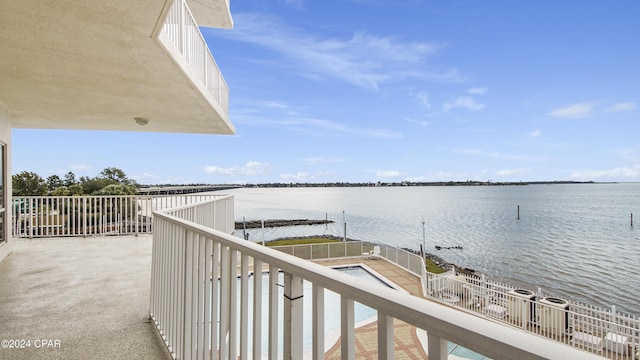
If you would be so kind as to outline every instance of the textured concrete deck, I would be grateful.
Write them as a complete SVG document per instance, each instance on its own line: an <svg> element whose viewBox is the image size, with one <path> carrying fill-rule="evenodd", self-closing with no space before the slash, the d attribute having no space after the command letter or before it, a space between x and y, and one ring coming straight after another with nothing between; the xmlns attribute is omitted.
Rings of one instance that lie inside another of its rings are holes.
<svg viewBox="0 0 640 360"><path fill-rule="evenodd" d="M152 241L150 236L124 236L120 237L21 239L12 241L13 253L0 263L0 339L24 340L24 348L5 348L6 342L0 349L0 359L170 359L167 350L148 317Z"/></svg>

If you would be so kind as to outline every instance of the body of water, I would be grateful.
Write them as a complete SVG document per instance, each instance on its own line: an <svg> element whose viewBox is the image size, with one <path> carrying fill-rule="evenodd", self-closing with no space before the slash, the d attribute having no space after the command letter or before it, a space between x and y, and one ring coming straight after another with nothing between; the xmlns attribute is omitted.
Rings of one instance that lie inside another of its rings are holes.
<svg viewBox="0 0 640 360"><path fill-rule="evenodd" d="M248 230L252 242L283 237L317 235L343 236L345 222L348 238L369 241L382 241L396 246L416 249L425 241L427 250L458 266L471 268L495 279L534 290L540 287L547 293L607 308L615 304L618 310L640 316L640 184L593 184L502 186L367 187L355 188L248 188L224 191L235 195L235 220L284 219L328 219L336 222L330 225L302 226ZM446 247L460 246L464 249L436 250L435 245ZM631 213L637 214L635 228L630 225Z"/></svg>

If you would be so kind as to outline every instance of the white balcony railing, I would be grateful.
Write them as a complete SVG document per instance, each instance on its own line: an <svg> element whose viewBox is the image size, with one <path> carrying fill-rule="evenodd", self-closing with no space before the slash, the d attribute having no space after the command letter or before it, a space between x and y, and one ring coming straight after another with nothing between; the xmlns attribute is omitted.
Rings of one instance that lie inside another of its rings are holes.
<svg viewBox="0 0 640 360"><path fill-rule="evenodd" d="M159 34L159 41L166 47L170 46L174 48L189 69L193 79L201 84L220 107L224 113L228 115L229 88L204 39L190 10L185 0L174 0Z"/></svg>
<svg viewBox="0 0 640 360"><path fill-rule="evenodd" d="M438 275L429 273L427 283L430 297L454 307L483 317L487 317L541 336L613 359L626 359L640 348L640 319L634 316L618 312L615 307L604 309L571 300L567 300L543 293L541 289L534 291L504 284L488 279L484 276L474 276L457 272L453 269L447 273Z"/></svg>
<svg viewBox="0 0 640 360"><path fill-rule="evenodd" d="M12 196L12 231L14 237L25 237L29 238L40 237L80 236L107 235L151 234L153 229L153 211L176 207L216 198L222 195L200 194L190 194L186 195L154 196L147 195L111 196Z"/></svg>
<svg viewBox="0 0 640 360"><path fill-rule="evenodd" d="M487 278L458 272L454 268L443 274L427 273L420 256L386 243L371 243L359 241L319 244L309 244L278 246L273 248L297 257L309 260L320 260L336 258L354 257L370 252L376 244L380 249L380 256L422 279L424 295L435 300L482 317L489 318L574 347L602 355L610 359L625 359L640 348L640 318L617 311L614 305L609 309L603 309L576 301L560 299L552 295L543 293L541 289L536 292L500 283Z"/></svg>
<svg viewBox="0 0 640 360"><path fill-rule="evenodd" d="M324 289L333 291L341 297L341 358L350 360L356 358L354 319L354 303L358 302L378 312L378 359L393 359L394 346L393 321L403 321L427 332L428 351L430 360L447 359L447 340L495 359L595 359L599 356L511 327L458 310L448 306L361 281L349 275L230 235L232 220L227 201L233 201L231 197L155 213L156 224L153 239L152 279L150 315L174 358L179 359L220 359L303 358L302 295L302 281L307 280L313 285L312 300L312 359L324 359ZM268 268L268 300L263 304L262 296L250 295L263 293L261 281L253 281L253 292L249 291L249 279L254 272L261 273ZM278 272L284 272L283 284L278 283ZM266 350L262 348L262 338L267 338ZM269 323L263 332L262 321ZM278 292L284 287L283 296Z"/></svg>

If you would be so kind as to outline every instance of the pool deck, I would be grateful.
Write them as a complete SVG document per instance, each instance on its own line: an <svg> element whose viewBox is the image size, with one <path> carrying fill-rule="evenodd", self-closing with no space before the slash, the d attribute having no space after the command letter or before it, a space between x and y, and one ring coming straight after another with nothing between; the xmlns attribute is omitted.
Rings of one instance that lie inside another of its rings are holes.
<svg viewBox="0 0 640 360"><path fill-rule="evenodd" d="M422 286L419 278L394 264L382 259L375 260L356 257L350 258L314 261L325 266L332 266L361 263L372 269L413 295L422 297ZM418 337L416 327L395 319L394 324L394 359L427 359L427 355ZM377 321L356 329L355 339L356 343L356 359L378 359L377 352ZM339 341L324 354L326 360L340 359L340 342Z"/></svg>

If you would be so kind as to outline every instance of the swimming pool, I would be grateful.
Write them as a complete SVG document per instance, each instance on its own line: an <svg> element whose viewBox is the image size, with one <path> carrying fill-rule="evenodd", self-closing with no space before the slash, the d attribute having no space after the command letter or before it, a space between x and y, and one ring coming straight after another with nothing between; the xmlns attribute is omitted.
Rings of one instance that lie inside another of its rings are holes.
<svg viewBox="0 0 640 360"><path fill-rule="evenodd" d="M340 338L341 316L335 316L341 312L340 295L325 289L324 309L325 335L325 351L329 350ZM312 343L312 283L303 280L303 350L305 359L311 359ZM400 289L396 285L373 270L361 264L333 267L337 270L358 278L363 281L374 283L391 288ZM354 320L356 328L377 321L377 311L367 306L354 302ZM262 283L262 334L268 334L269 272L264 272L261 277ZM487 358L450 342L448 348L449 359L464 359L483 360ZM279 340L279 357L282 357L283 340L283 327L281 322L278 328ZM268 336L263 336L261 348L262 352L262 358L267 358L268 344ZM278 313L283 314L283 300L284 290L280 285L278 291L279 306ZM249 276L249 299L253 298L253 286L254 276ZM248 324L249 343L253 342L252 335L252 324ZM278 284L284 284L284 276L282 272L278 275ZM249 306L249 318L253 317L253 308Z"/></svg>
<svg viewBox="0 0 640 360"><path fill-rule="evenodd" d="M340 313L340 295L325 289L324 309L325 315L325 351L332 347L340 336L341 316L335 316ZM305 354L305 358L309 357L312 350L312 283L303 280L303 350ZM376 283L387 287L396 288L393 284L372 270L359 265L347 265L333 268L367 282ZM354 302L354 320L357 327L375 321L377 317L377 311L359 303ZM262 334L268 334L268 319L269 273L265 271L262 275ZM267 358L268 340L265 335L262 340L262 357ZM279 355L282 355L282 346L283 328L281 322L278 329L279 337ZM254 276L249 277L249 297L253 298L253 286ZM278 286L278 299L283 299L283 286ZM252 340L252 324L249 324L249 344ZM281 272L278 277L278 283L283 284L284 276ZM279 301L279 314L283 314L283 302ZM249 306L249 318L253 317L253 309Z"/></svg>

